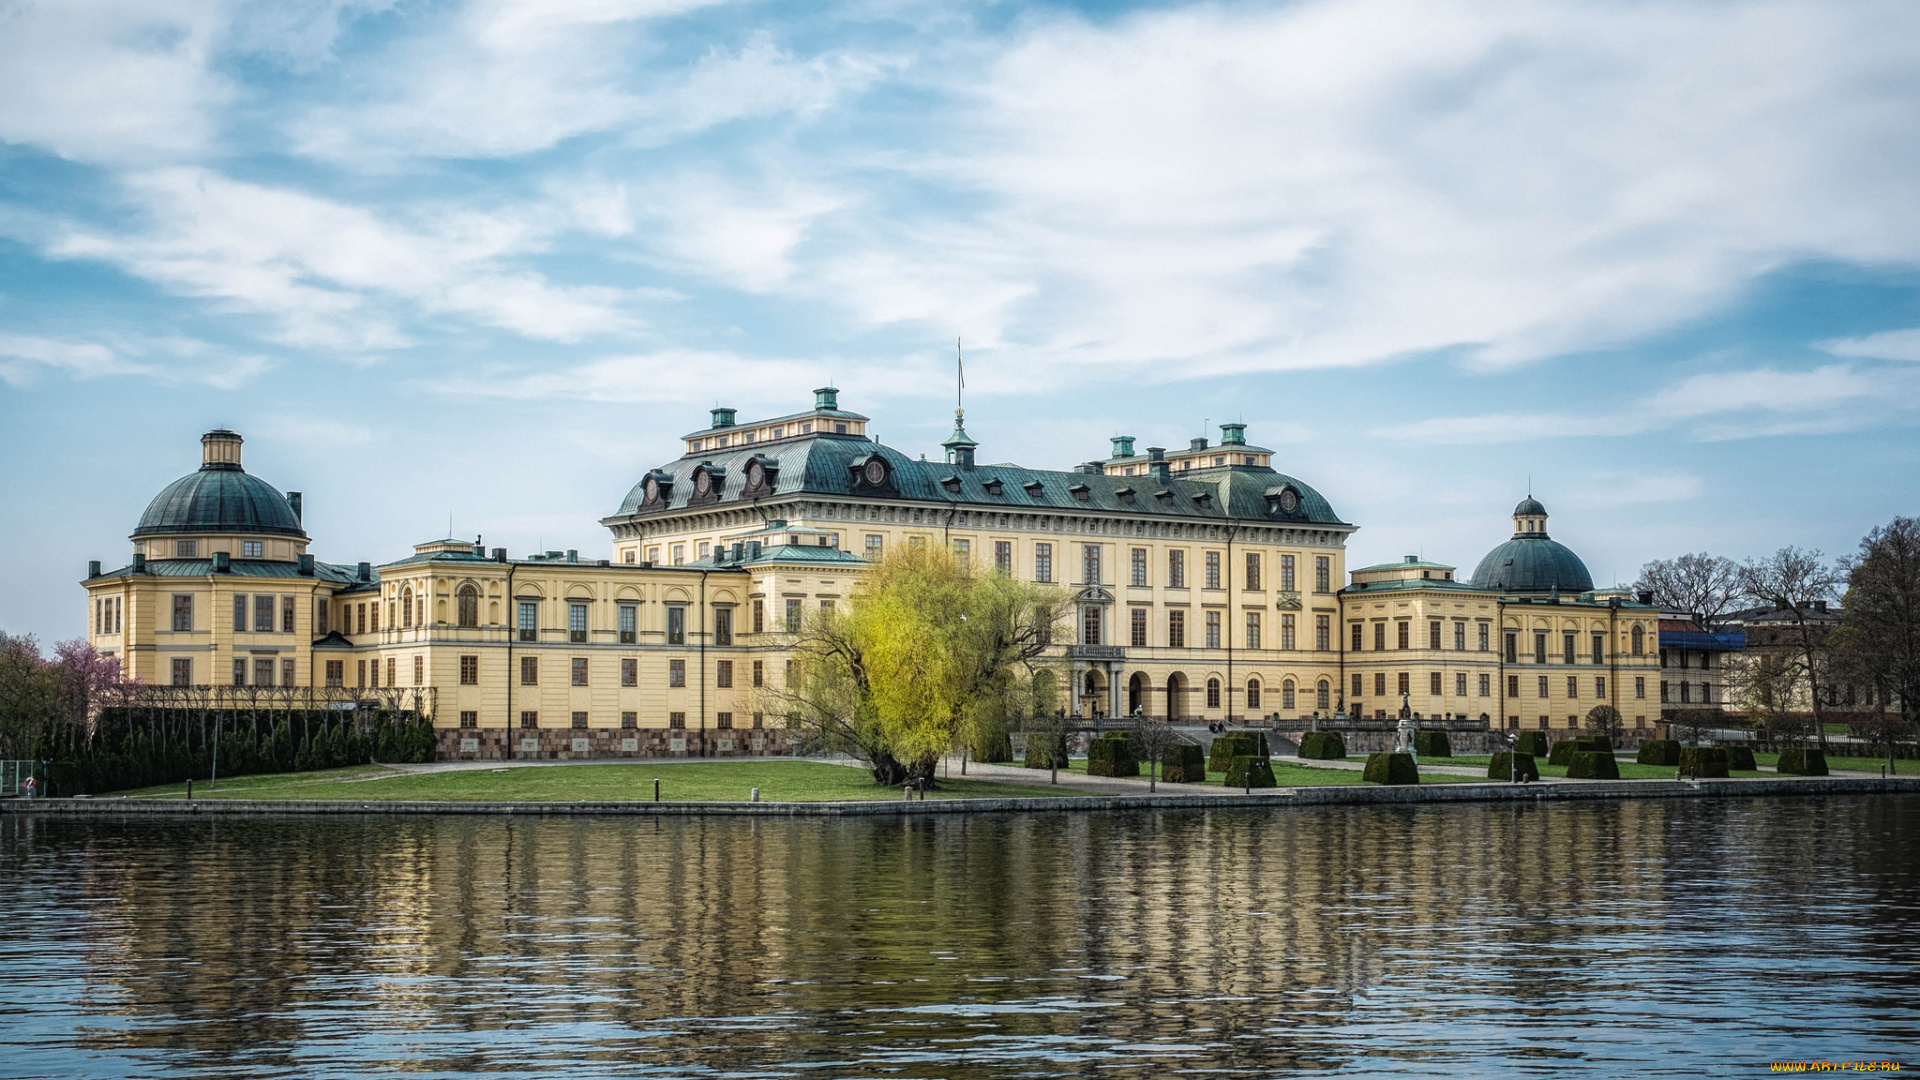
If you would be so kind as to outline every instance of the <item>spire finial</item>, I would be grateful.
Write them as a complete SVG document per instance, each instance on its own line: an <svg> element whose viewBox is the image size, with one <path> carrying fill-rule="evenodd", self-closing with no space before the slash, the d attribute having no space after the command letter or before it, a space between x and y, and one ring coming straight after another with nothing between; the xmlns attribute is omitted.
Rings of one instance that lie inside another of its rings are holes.
<svg viewBox="0 0 1920 1080"><path fill-rule="evenodd" d="M961 338L956 336L956 374L957 378L956 395L956 419L964 416L963 402L964 380L964 367Z"/></svg>

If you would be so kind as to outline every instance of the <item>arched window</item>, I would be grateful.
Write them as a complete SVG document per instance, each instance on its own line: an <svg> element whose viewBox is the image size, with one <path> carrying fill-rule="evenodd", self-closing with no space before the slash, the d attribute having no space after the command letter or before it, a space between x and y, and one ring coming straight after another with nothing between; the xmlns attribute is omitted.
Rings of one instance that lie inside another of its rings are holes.
<svg viewBox="0 0 1920 1080"><path fill-rule="evenodd" d="M401 595L400 608L404 626L411 628L414 624L414 616L413 595L410 587L405 587Z"/></svg>
<svg viewBox="0 0 1920 1080"><path fill-rule="evenodd" d="M1316 708L1323 711L1330 709L1330 690L1329 683L1322 678L1317 685Z"/></svg>
<svg viewBox="0 0 1920 1080"><path fill-rule="evenodd" d="M1220 681L1216 678L1210 678L1207 683L1206 690L1206 707L1210 709L1220 708Z"/></svg>
<svg viewBox="0 0 1920 1080"><path fill-rule="evenodd" d="M1289 679L1283 682L1282 691L1282 710L1289 711L1296 709L1295 686L1293 680Z"/></svg>
<svg viewBox="0 0 1920 1080"><path fill-rule="evenodd" d="M1086 673L1085 680L1085 687L1083 696L1094 697L1098 695L1099 689L1099 685L1094 672L1090 670Z"/></svg>
<svg viewBox="0 0 1920 1080"><path fill-rule="evenodd" d="M1261 705L1261 685L1259 679L1249 679L1246 690L1246 704L1249 709L1258 709Z"/></svg>
<svg viewBox="0 0 1920 1080"><path fill-rule="evenodd" d="M1636 624L1631 629L1631 654L1635 656L1643 655L1645 634L1642 625Z"/></svg>
<svg viewBox="0 0 1920 1080"><path fill-rule="evenodd" d="M479 592L473 584L468 583L461 586L457 595L457 623L460 628L474 628L479 626Z"/></svg>

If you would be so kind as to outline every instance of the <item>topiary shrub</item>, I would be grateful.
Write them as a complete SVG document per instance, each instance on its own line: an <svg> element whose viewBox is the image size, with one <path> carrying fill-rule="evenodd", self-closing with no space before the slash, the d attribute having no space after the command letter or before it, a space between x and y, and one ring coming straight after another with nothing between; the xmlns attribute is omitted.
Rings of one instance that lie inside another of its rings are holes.
<svg viewBox="0 0 1920 1080"><path fill-rule="evenodd" d="M1504 781L1515 779L1522 781L1539 781L1538 767L1534 757L1529 754L1514 754L1508 751L1498 751L1492 755L1487 775L1489 779Z"/></svg>
<svg viewBox="0 0 1920 1080"><path fill-rule="evenodd" d="M1681 748L1678 742L1673 740L1647 740L1640 744L1636 758L1636 764L1660 766L1671 766L1681 764Z"/></svg>
<svg viewBox="0 0 1920 1080"><path fill-rule="evenodd" d="M1516 748L1516 752L1536 757L1544 757L1549 755L1551 750L1547 733L1543 731L1520 731Z"/></svg>
<svg viewBox="0 0 1920 1080"><path fill-rule="evenodd" d="M1452 756L1448 734L1442 731L1416 731L1414 735L1414 750L1417 756L1443 758Z"/></svg>
<svg viewBox="0 0 1920 1080"><path fill-rule="evenodd" d="M1598 734L1578 735L1573 741L1585 748L1596 752L1613 750L1614 748L1610 737Z"/></svg>
<svg viewBox="0 0 1920 1080"><path fill-rule="evenodd" d="M1302 738L1298 755L1301 759L1324 760L1344 759L1347 755L1343 736L1338 732L1315 731L1306 733Z"/></svg>
<svg viewBox="0 0 1920 1080"><path fill-rule="evenodd" d="M1569 779L1620 779L1616 758L1611 751L1578 750L1573 753L1569 762L1567 775Z"/></svg>
<svg viewBox="0 0 1920 1080"><path fill-rule="evenodd" d="M1024 767L1034 769L1067 768L1068 762L1064 736L1057 733L1029 733L1026 740Z"/></svg>
<svg viewBox="0 0 1920 1080"><path fill-rule="evenodd" d="M1264 758L1271 757L1264 734L1258 732L1242 731L1224 733L1215 738L1210 749L1208 766L1210 771L1225 772L1233 757L1242 755Z"/></svg>
<svg viewBox="0 0 1920 1080"><path fill-rule="evenodd" d="M1576 740L1561 740L1553 743L1549 756L1548 763L1555 766L1568 766L1571 762L1572 755L1581 749Z"/></svg>
<svg viewBox="0 0 1920 1080"><path fill-rule="evenodd" d="M972 740L969 748L971 755L975 760L985 763L1001 763L1013 761L1013 756L1010 738L1004 730L994 730L981 733Z"/></svg>
<svg viewBox="0 0 1920 1080"><path fill-rule="evenodd" d="M1206 758L1201 747L1191 743L1180 743L1166 749L1160 768L1160 781L1172 783L1190 783L1203 782L1207 779Z"/></svg>
<svg viewBox="0 0 1920 1080"><path fill-rule="evenodd" d="M1727 756L1727 763L1729 770L1755 771L1757 767L1752 749L1744 745L1724 748Z"/></svg>
<svg viewBox="0 0 1920 1080"><path fill-rule="evenodd" d="M1240 755L1231 759L1226 770L1224 785L1229 788L1271 788L1277 786L1269 758L1262 756Z"/></svg>
<svg viewBox="0 0 1920 1080"><path fill-rule="evenodd" d="M1816 749L1794 749L1781 750L1776 770L1783 774L1809 776L1827 776L1829 772L1823 751Z"/></svg>
<svg viewBox="0 0 1920 1080"><path fill-rule="evenodd" d="M1682 749L1678 763L1680 776L1707 778L1727 778L1729 774L1728 755L1724 749L1716 747L1687 747Z"/></svg>
<svg viewBox="0 0 1920 1080"><path fill-rule="evenodd" d="M1417 766L1412 755L1404 753L1393 753L1384 752L1371 754L1363 772L1363 781L1388 785L1410 785L1419 783Z"/></svg>
<svg viewBox="0 0 1920 1080"><path fill-rule="evenodd" d="M1132 777L1140 775L1139 762L1132 749L1128 736L1121 732L1109 732L1089 743L1088 752L1087 772L1089 776Z"/></svg>

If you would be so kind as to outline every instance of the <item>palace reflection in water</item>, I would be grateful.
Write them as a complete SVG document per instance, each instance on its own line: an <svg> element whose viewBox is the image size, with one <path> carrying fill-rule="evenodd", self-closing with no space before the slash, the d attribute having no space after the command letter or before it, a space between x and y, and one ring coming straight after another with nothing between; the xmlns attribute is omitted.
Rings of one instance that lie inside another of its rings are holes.
<svg viewBox="0 0 1920 1080"><path fill-rule="evenodd" d="M1683 1074L1776 1058L1915 1058L1917 976L1907 958L1920 930L1920 798L1866 798L1145 815L997 815L939 820L557 819L454 818L125 822L0 818L0 963L0 1071L10 1075L542 1074L1109 1075L1112 1068L1264 1075L1287 1071L1448 1073L1530 1067Z"/></svg>

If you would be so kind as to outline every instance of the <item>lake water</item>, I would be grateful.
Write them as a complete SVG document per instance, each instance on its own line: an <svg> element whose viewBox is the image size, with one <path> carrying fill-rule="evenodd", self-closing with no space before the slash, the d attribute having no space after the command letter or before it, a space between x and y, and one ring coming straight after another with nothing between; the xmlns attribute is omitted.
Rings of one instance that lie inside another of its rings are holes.
<svg viewBox="0 0 1920 1080"><path fill-rule="evenodd" d="M1135 814L860 820L418 818L148 822L0 819L0 1077L934 1077L1388 1075L1754 1075L1771 1060L1900 1060L1920 1068L1920 796Z"/></svg>

